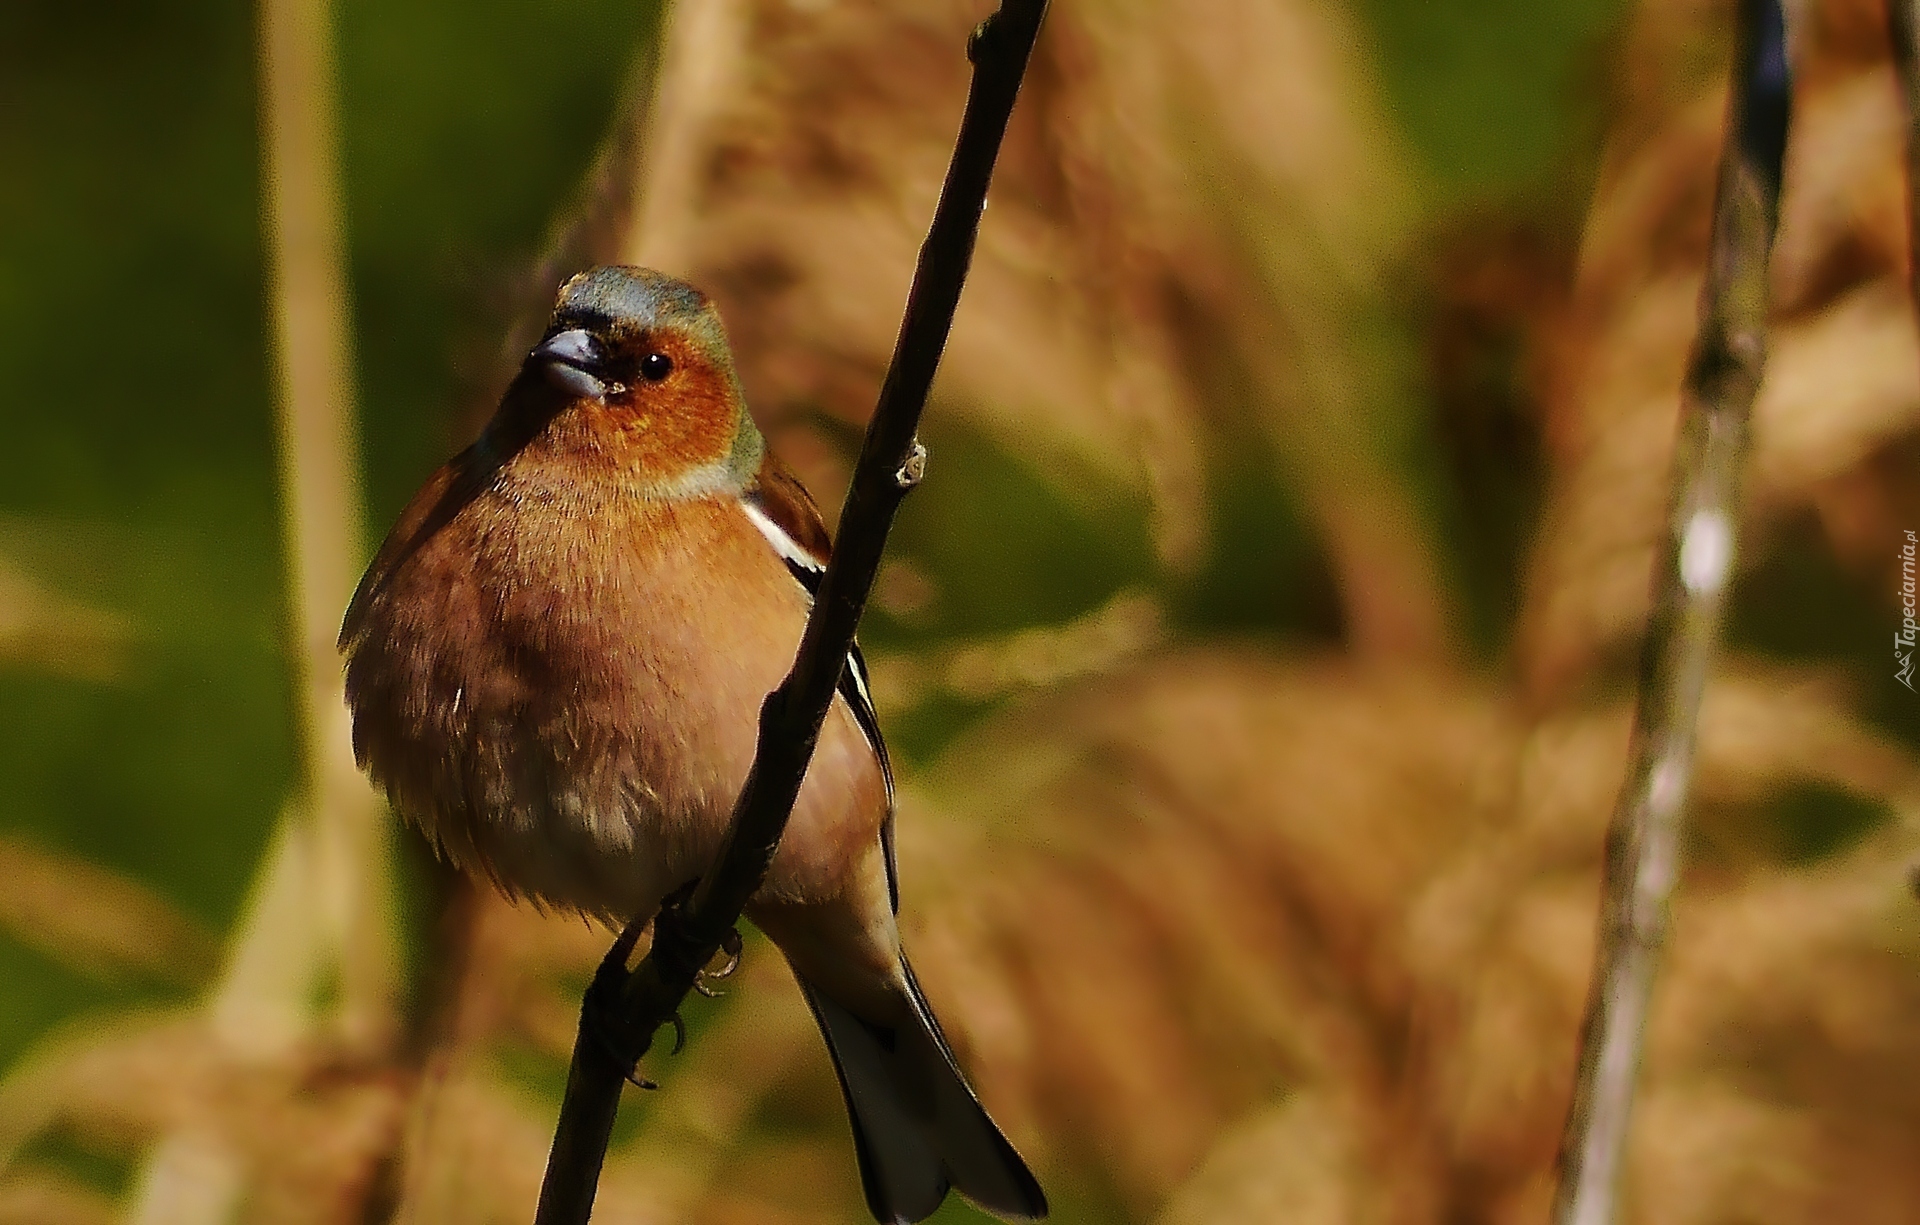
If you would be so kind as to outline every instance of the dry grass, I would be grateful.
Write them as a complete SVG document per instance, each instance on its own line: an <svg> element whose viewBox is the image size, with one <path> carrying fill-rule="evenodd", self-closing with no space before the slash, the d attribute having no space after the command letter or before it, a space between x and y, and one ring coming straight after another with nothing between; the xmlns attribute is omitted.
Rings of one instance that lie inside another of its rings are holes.
<svg viewBox="0 0 1920 1225"><path fill-rule="evenodd" d="M1426 529L1397 479L1394 454L1408 423L1390 418L1367 324L1406 236L1411 207L1394 139L1373 109L1353 29L1321 4L1208 0L1176 11L1149 3L1064 7L1052 14L997 173L989 217L936 392L936 410L965 413L1072 492L1075 472L1098 471L1150 495L1160 559L1177 570L1197 565L1206 548L1202 455L1223 386L1236 385L1290 461L1341 575L1357 649L1424 657L1445 649L1446 623ZM956 51L978 13L975 4L898 5L875 0L800 8L771 0L723 0L678 19L663 69L658 124L641 167L647 191L621 249L629 259L683 273L714 292L730 322L750 396L782 447L806 458L805 414L816 409L857 421L869 410L894 339L898 309L957 123L967 67ZM826 503L838 504L832 472L810 472Z"/></svg>
<svg viewBox="0 0 1920 1225"><path fill-rule="evenodd" d="M56 853L16 835L0 835L0 931L90 977L111 982L142 978L193 986L210 977L218 946L212 934L156 894L131 879L70 856Z"/></svg>
<svg viewBox="0 0 1920 1225"><path fill-rule="evenodd" d="M1630 703L1608 680L1638 635L1695 307L1722 116L1723 4L1649 5L1625 39L1620 105L1571 284L1529 322L1549 468L1546 510L1529 556L1510 671L1479 675L1454 662L1454 618L1436 574L1436 535L1405 490L1369 326L1415 223L1400 160L1346 21L1311 1L1200 0L1179 9L1132 2L1056 9L1009 145L937 405L978 424L1072 498L1090 470L1144 492L1168 573L1196 567L1211 545L1203 458L1238 426L1223 404L1252 404L1334 563L1349 645L1314 659L1236 641L1175 642L1152 594L1130 589L1076 622L943 645L880 669L891 714L942 695L1006 700L932 766L905 779L900 845L909 940L923 979L988 1101L1076 1212L1175 1225L1243 1216L1327 1223L1544 1220L1591 956L1602 835L1624 765ZM1920 938L1907 871L1920 853L1920 762L1860 716L1845 676L1733 657L1703 707L1696 836L1651 1034L1630 1179L1631 1219L1651 1225L1908 1221L1920 1212ZM828 503L842 476L816 412L857 420L871 403L965 86L958 48L976 5L719 0L678 10L625 251L710 285L730 319L751 396ZM528 1218L554 1109L537 1087L567 1056L581 987L606 934L474 896L451 947L460 955L421 1062L347 1054L312 1032L263 1056L238 1050L199 1012L113 1019L51 1039L0 1086L0 1222L101 1222L117 1206L15 1155L55 1126L111 1149L204 1134L240 1158L244 1220L348 1221L386 1210L415 1225ZM1776 270L1775 345L1759 406L1747 528L1756 560L1781 524L1811 515L1842 566L1884 580L1890 530L1919 521L1920 346L1907 297L1897 101L1874 4L1829 0L1797 9L1803 70ZM757 943L727 1000L703 1006L689 1051L649 1066L664 1090L629 1098L595 1219L610 1222L833 1222L860 1215L844 1121L809 1019L772 951ZM0 871L41 881L0 908L76 961L147 972L129 930L199 940L142 891L5 843ZM1783 806L1811 793L1867 812L1851 841L1810 851L1782 843ZM927 579L897 569L880 594L911 606ZM95 899L50 924L63 888Z"/></svg>
<svg viewBox="0 0 1920 1225"><path fill-rule="evenodd" d="M1458 682L1209 654L1187 655L1030 710L955 752L943 797L950 824L915 815L902 857L926 918L915 942L938 1005L955 1017L975 1065L1030 1136L1077 1138L1071 1157L1098 1164L1143 1212L1175 1190L1227 1124L1246 1115L1192 1195L1379 1201L1387 1219L1537 1220L1568 1089L1597 893L1597 849L1625 757L1626 707L1524 722L1500 694ZM1912 964L1897 933L1911 906L1903 876L1916 839L1901 825L1818 871L1700 872L1688 892L1649 1067L1652 1096L1702 1080L1763 1106L1847 1111L1859 1079L1904 1082L1920 1031L1884 1004L1872 1009L1875 1042L1842 1054L1814 1015L1828 997L1864 1002L1907 994ZM1790 781L1816 781L1914 809L1916 776L1904 753L1862 728L1817 686L1763 673L1720 682L1706 706L1702 788L1709 803L1752 803ZM1278 1096L1338 1133L1328 1187L1211 1186L1229 1177L1294 1178L1291 1162L1255 1176L1250 1134L1293 1135L1268 1103ZM1846 1081L1807 1077L1789 1092L1764 1080L1784 1065L1821 1057L1860 1063ZM1647 1141L1636 1176L1645 1185L1686 1175L1660 1142ZM1765 1157L1833 1187L1813 1143ZM1730 1034L1763 1050L1727 1052Z"/></svg>
<svg viewBox="0 0 1920 1225"><path fill-rule="evenodd" d="M1889 65L1880 9L1854 0L1832 0L1802 9L1796 44L1802 63L1774 269L1775 316L1765 385L1755 406L1747 539L1801 510L1815 514L1835 555L1859 571L1883 579L1894 556L1884 542L1920 510L1920 488L1911 479L1911 441L1920 424L1920 341L1906 289L1907 238L1900 96ZM1693 333L1724 107L1725 80L1667 83L1680 97L1631 98L1587 222L1576 285L1562 318L1547 330L1543 397L1555 463L1547 519L1531 566L1519 657L1529 695L1545 701L1579 683L1605 653L1636 634L1644 614L1678 408L1680 377ZM1636 42L1643 48L1703 40L1725 14L1715 11L1644 18Z"/></svg>

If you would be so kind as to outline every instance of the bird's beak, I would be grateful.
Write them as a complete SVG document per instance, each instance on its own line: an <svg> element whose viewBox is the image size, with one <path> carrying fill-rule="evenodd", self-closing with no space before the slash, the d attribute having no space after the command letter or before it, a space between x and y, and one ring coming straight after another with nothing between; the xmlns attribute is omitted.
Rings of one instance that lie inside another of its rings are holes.
<svg viewBox="0 0 1920 1225"><path fill-rule="evenodd" d="M527 359L529 364L538 363L548 382L560 389L582 398L604 400L608 390L607 384L597 375L604 369L606 354L603 345L585 329L571 329L557 333L542 342L531 351Z"/></svg>

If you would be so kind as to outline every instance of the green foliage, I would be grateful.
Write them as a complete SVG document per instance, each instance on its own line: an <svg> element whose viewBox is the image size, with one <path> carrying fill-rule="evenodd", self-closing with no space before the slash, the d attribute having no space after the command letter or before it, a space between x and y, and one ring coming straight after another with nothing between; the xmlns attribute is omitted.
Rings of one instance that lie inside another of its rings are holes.
<svg viewBox="0 0 1920 1225"><path fill-rule="evenodd" d="M119 1194L127 1188L134 1174L132 1154L114 1146L102 1143L99 1137L80 1137L65 1129L55 1129L35 1138L21 1153L24 1161L68 1174L80 1181L109 1194Z"/></svg>
<svg viewBox="0 0 1920 1225"><path fill-rule="evenodd" d="M1729 613L1727 635L1732 647L1780 657L1855 664L1863 685L1863 712L1878 725L1912 745L1920 746L1920 708L1893 678L1890 653L1880 648L1891 636L1884 596L1837 563L1816 521L1804 514L1781 524L1770 539L1755 543L1756 562L1738 577Z"/></svg>
<svg viewBox="0 0 1920 1225"><path fill-rule="evenodd" d="M1544 5L1515 0L1481 0L1446 5L1429 0L1365 0L1360 7L1372 26L1394 116L1423 162L1436 195L1443 200L1469 199L1530 187L1569 151L1569 138L1582 143L1598 131L1599 49L1626 12L1619 0L1564 0Z"/></svg>
<svg viewBox="0 0 1920 1225"><path fill-rule="evenodd" d="M1853 846L1873 830L1885 824L1893 816L1883 802L1832 786L1803 783L1786 788L1768 804L1766 815L1772 844L1782 862L1800 864L1827 858Z"/></svg>
<svg viewBox="0 0 1920 1225"><path fill-rule="evenodd" d="M631 60L658 23L658 3L409 0L397 4L360 0L341 4L339 51L359 388L370 525L384 525L485 411L472 402L474 385L489 381L518 279L532 263L561 202L574 190L603 134Z"/></svg>

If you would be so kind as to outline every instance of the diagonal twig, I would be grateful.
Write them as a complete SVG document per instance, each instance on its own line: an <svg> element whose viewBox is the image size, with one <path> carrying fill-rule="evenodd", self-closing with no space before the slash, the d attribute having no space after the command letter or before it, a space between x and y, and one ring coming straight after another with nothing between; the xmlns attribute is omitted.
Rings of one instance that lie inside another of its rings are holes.
<svg viewBox="0 0 1920 1225"><path fill-rule="evenodd" d="M1678 876L1682 822L1692 774L1698 710L1719 631L1733 561L1741 472L1748 447L1750 410L1762 376L1770 252L1776 226L1790 107L1790 79L1784 18L1778 0L1741 0L1726 140L1720 170L1700 328L1685 379L1667 529L1654 576L1628 773L1608 832L1598 945L1573 1101L1561 1143L1554 1225L1610 1225L1615 1219L1626 1136L1651 992L1668 926L1668 905Z"/></svg>
<svg viewBox="0 0 1920 1225"><path fill-rule="evenodd" d="M616 1012L637 1056L646 1052L657 1029L672 1020L701 968L713 958L766 874L792 808L836 688L898 507L919 476L925 457L915 435L967 273L993 167L1048 0L1008 0L975 31L967 50L975 68L961 127L933 222L922 248L894 353L841 515L839 535L790 674L762 705L757 752L718 855L687 901L659 915L650 952L631 972L623 965L638 926L622 935L588 992ZM589 1033L584 1009L536 1218L536 1225L586 1225L627 1070L605 1043Z"/></svg>

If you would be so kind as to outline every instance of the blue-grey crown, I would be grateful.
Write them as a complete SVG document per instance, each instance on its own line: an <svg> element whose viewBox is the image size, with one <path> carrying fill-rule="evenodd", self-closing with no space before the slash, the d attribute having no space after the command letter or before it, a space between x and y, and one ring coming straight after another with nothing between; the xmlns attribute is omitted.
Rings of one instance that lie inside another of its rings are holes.
<svg viewBox="0 0 1920 1225"><path fill-rule="evenodd" d="M665 274L639 267L615 265L599 267L573 277L561 287L553 318L555 326L582 327L601 332L616 326L647 328L673 323L694 323L709 310L708 298L697 289Z"/></svg>

